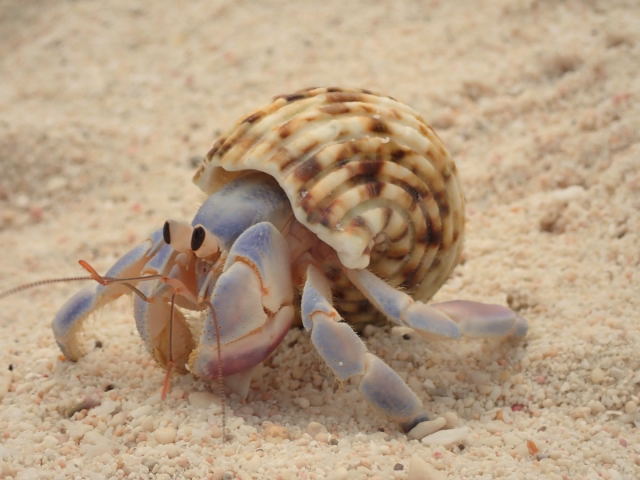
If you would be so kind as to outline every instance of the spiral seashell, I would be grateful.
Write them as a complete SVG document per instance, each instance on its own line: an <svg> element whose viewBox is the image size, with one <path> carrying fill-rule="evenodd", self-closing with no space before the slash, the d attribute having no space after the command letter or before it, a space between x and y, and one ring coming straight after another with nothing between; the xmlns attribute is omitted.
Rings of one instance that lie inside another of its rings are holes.
<svg viewBox="0 0 640 480"><path fill-rule="evenodd" d="M194 182L208 194L215 192L231 179L253 171L263 172L273 177L288 196L295 218L336 251L342 264L349 268L368 268L395 286L402 286L417 299L426 300L436 292L455 266L461 253L464 224L464 202L455 165L435 132L414 110L390 97L375 94L367 90L332 88L310 88L288 95L277 96L271 103L243 118L215 143L194 177ZM342 310L357 311L361 297L354 290L336 299Z"/></svg>

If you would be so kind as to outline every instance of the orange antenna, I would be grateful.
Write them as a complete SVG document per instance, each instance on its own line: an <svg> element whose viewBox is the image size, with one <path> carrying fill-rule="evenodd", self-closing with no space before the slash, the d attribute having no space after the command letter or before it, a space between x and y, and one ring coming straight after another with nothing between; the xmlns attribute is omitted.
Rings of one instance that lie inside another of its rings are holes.
<svg viewBox="0 0 640 480"><path fill-rule="evenodd" d="M141 276L124 278L116 277L105 277L101 275L87 262L83 260L79 260L78 262L84 269L88 271L90 275L89 279L92 279L104 286L115 283L121 283L130 289L144 301L146 302L150 302L149 298L136 287L128 282L137 281L141 281L155 279L160 279L167 283L169 279L166 276L158 274L153 274Z"/></svg>
<svg viewBox="0 0 640 480"><path fill-rule="evenodd" d="M28 289L45 285L56 283L61 283L79 281L93 280L104 286L115 283L122 283L131 289L144 300L148 302L147 298L139 289L127 282L157 279L162 279L167 281L167 277L159 274L154 274L142 276L122 278L101 276L86 260L79 260L78 262L83 268L89 272L90 276L84 276L66 277L49 279L45 279L17 286L0 293L0 300L4 298Z"/></svg>
<svg viewBox="0 0 640 480"><path fill-rule="evenodd" d="M108 283L107 279L106 279L99 274L97 272L87 261L81 259L77 261L83 268L89 272L91 278L95 280L102 285L107 285Z"/></svg>
<svg viewBox="0 0 640 480"><path fill-rule="evenodd" d="M17 286L6 291L0 293L0 299L2 299L9 296L31 288L50 284L55 283L59 283L76 281L91 280L95 278L88 276L78 276L76 277L69 277L50 279L46 279L33 282Z"/></svg>

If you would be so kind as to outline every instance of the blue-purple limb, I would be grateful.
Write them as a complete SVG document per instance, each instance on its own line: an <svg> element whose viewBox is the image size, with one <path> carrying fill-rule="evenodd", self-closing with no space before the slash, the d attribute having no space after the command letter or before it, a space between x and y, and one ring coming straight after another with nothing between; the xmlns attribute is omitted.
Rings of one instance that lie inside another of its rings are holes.
<svg viewBox="0 0 640 480"><path fill-rule="evenodd" d="M527 334L528 324L526 320L505 306L462 300L447 301L430 305L458 322L463 333L468 336L485 337L502 337L506 336L523 337Z"/></svg>
<svg viewBox="0 0 640 480"><path fill-rule="evenodd" d="M253 368L267 358L283 339L291 325L295 312L292 304L294 295L291 279L289 255L285 239L273 225L267 222L261 222L252 226L239 236L232 246L224 266L224 271L217 280L210 300L212 308L208 313L199 343L190 358L189 367L194 374L204 378L215 379L221 374L225 377L235 375L233 388L246 394L251 377L250 373ZM218 352L218 339L221 348Z"/></svg>
<svg viewBox="0 0 640 480"><path fill-rule="evenodd" d="M437 336L449 338L458 338L462 335L481 337L505 337L509 336L520 337L527 333L527 321L505 306L469 301L459 300L428 305L415 300L405 293L391 286L374 274L366 270L358 270L344 269L351 281L379 311L396 324L409 327L426 336Z"/></svg>
<svg viewBox="0 0 640 480"><path fill-rule="evenodd" d="M71 297L60 309L57 313L52 323L52 326L56 342L63 354L69 360L76 361L83 355L83 351L80 345L79 338L79 330L85 318L98 307L100 297L96 295L96 286L92 286L84 288Z"/></svg>
<svg viewBox="0 0 640 480"><path fill-rule="evenodd" d="M93 312L122 295L132 291L121 283L114 283L105 286L101 285L85 287L70 298L58 311L52 323L55 340L65 357L70 360L77 361L84 353L80 343L80 332L83 321ZM157 250L158 240L153 236L150 240L132 249L119 259L106 273L104 277L129 277L138 275L150 258Z"/></svg>
<svg viewBox="0 0 640 480"><path fill-rule="evenodd" d="M366 346L350 326L346 324L332 305L329 281L320 270L312 265L307 268L306 282L303 290L301 311L304 328L311 332L311 341L322 358L340 380L354 378L360 391L369 404L398 423L406 432L428 418L421 401L396 372L375 355L368 352Z"/></svg>

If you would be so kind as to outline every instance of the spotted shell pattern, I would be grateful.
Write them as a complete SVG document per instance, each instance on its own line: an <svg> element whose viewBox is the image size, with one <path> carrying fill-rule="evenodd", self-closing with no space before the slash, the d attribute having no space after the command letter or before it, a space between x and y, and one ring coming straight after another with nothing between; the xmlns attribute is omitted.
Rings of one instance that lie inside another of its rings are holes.
<svg viewBox="0 0 640 480"><path fill-rule="evenodd" d="M243 118L215 143L195 175L194 181L207 195L217 191L229 180L253 171L260 171L273 177L288 196L295 218L336 251L343 265L350 268L368 268L392 285L402 287L416 298L426 301L435 293L454 268L460 257L464 226L464 201L455 165L435 132L414 110L392 98L365 90L337 88L312 88L275 97L271 103ZM336 287L337 302L343 311L357 311L362 299L355 291L344 293ZM338 274L332 280L346 283L346 278Z"/></svg>

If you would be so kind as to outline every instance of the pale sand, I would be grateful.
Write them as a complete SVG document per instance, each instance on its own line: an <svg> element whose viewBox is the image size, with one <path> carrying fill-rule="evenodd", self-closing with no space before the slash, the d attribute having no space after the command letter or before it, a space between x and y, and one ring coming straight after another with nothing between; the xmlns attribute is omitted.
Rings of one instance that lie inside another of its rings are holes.
<svg viewBox="0 0 640 480"><path fill-rule="evenodd" d="M465 260L435 299L464 298L510 304L531 322L527 341L514 345L477 341L426 343L417 338L406 340L386 329L372 329L366 342L407 380L433 413L458 422L462 438L449 445L428 445L405 437L391 423L369 410L351 384L339 388L301 331L293 331L253 384L247 404L228 398L227 423L233 440L221 445L219 404L206 384L189 376L176 378L168 401L159 401L163 373L146 354L134 328L129 301L121 300L101 313L87 331L88 355L75 364L61 360L48 325L54 313L78 284L54 285L1 300L0 397L0 477L17 479L102 478L437 479L635 479L640 477L640 233L640 7L636 1L323 2L183 2L149 2L134 8L128 2L26 2L18 0L0 2L0 201L1 289L40 278L82 274L75 261L83 257L103 272L117 257L168 218L190 219L202 196L190 182L194 161L208 149L218 131L274 95L313 85L345 85L380 90L412 105L434 125L459 165L468 201ZM68 415L85 400L100 405Z"/></svg>

